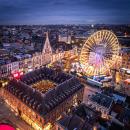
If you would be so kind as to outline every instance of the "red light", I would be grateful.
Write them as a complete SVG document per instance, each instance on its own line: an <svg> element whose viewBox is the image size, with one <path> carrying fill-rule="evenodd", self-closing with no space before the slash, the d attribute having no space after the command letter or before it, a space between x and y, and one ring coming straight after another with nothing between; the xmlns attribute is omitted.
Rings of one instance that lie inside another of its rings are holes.
<svg viewBox="0 0 130 130"><path fill-rule="evenodd" d="M19 71L15 72L12 72L13 78L19 79L21 75L22 76L24 74L23 71L19 72Z"/></svg>
<svg viewBox="0 0 130 130"><path fill-rule="evenodd" d="M21 70L20 75L23 75L23 72Z"/></svg>
<svg viewBox="0 0 130 130"><path fill-rule="evenodd" d="M17 79L21 78L20 77L20 73L19 72L15 72L14 74L13 72L13 77Z"/></svg>
<svg viewBox="0 0 130 130"><path fill-rule="evenodd" d="M18 73L16 73L12 76L17 77L18 77Z"/></svg>

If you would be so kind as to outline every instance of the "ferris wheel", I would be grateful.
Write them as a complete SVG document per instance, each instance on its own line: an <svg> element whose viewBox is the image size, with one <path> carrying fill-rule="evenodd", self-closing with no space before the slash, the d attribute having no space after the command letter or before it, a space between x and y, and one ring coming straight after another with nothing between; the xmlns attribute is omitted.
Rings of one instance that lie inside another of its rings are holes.
<svg viewBox="0 0 130 130"><path fill-rule="evenodd" d="M118 40L116 36L113 32L106 30L101 30L96 32L89 37L88 38L83 46L81 50L79 61L80 61L80 64L83 70L87 75L92 76L106 74L110 72L110 68L114 66L119 55L119 44Z"/></svg>

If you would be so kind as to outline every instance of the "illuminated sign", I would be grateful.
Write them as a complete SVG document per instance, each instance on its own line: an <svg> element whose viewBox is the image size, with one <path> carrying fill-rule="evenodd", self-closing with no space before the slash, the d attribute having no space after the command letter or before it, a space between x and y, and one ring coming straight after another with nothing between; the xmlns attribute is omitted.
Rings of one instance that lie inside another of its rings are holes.
<svg viewBox="0 0 130 130"><path fill-rule="evenodd" d="M24 74L22 70L20 73L21 76Z"/></svg>
<svg viewBox="0 0 130 130"><path fill-rule="evenodd" d="M14 73L13 75L15 78L19 76L19 73Z"/></svg>
<svg viewBox="0 0 130 130"><path fill-rule="evenodd" d="M14 78L19 79L21 75L22 76L24 74L22 70L21 72L17 71L19 72L13 72L12 74Z"/></svg>

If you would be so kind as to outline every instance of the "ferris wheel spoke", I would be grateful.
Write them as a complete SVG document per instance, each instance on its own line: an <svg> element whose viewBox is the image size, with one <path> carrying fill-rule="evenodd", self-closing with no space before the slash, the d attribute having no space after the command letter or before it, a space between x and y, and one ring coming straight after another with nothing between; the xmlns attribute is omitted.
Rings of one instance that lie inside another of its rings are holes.
<svg viewBox="0 0 130 130"><path fill-rule="evenodd" d="M87 45L83 48L86 49L89 51L93 51L93 50L89 45L88 47Z"/></svg>
<svg viewBox="0 0 130 130"><path fill-rule="evenodd" d="M119 45L116 44L117 42L116 43L114 39L111 43L109 41L107 47L111 46L111 48L113 48ZM116 49L118 49L117 47Z"/></svg>
<svg viewBox="0 0 130 130"><path fill-rule="evenodd" d="M115 60L119 54L119 43L117 38L114 34L113 32L105 30L101 30L103 31L98 31L91 35L86 41L81 51L80 57L80 61L84 70L86 71L86 74L90 75L94 75L103 74L107 72L110 72L110 68L114 65L116 61Z"/></svg>
<svg viewBox="0 0 130 130"><path fill-rule="evenodd" d="M112 37L110 33L109 32L108 35L106 39L107 45L111 43L109 41Z"/></svg>
<svg viewBox="0 0 130 130"><path fill-rule="evenodd" d="M91 49L93 45L92 46L92 42L91 44L89 40L86 42L88 43L83 46L86 47L90 49Z"/></svg>
<svg viewBox="0 0 130 130"><path fill-rule="evenodd" d="M112 41L116 38L111 35L110 36L108 39L108 42L111 43L111 41Z"/></svg>
<svg viewBox="0 0 130 130"><path fill-rule="evenodd" d="M95 37L92 37L91 40L93 44L93 46L96 46L97 44L97 40L96 42Z"/></svg>
<svg viewBox="0 0 130 130"><path fill-rule="evenodd" d="M105 62L104 60L104 67L107 69L109 69L109 67L106 60Z"/></svg>

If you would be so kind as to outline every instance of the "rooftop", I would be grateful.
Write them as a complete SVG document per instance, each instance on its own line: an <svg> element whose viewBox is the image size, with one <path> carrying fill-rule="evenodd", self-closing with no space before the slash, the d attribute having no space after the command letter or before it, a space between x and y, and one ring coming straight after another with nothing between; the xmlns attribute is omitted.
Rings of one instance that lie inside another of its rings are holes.
<svg viewBox="0 0 130 130"><path fill-rule="evenodd" d="M75 109L74 110L72 114L70 115L66 115L63 117L58 121L57 122L60 126L66 130L88 130L92 129L93 125L96 123L100 116L100 113L88 107L84 104L81 104L80 106Z"/></svg>
<svg viewBox="0 0 130 130"><path fill-rule="evenodd" d="M130 47L126 47L128 48L121 48L121 52L124 53L130 53ZM130 45L130 42L129 43Z"/></svg>
<svg viewBox="0 0 130 130"><path fill-rule="evenodd" d="M82 129L83 126L85 122L79 117L77 115L73 115L67 116L66 114L66 116L62 118L58 121L56 122L63 128L65 129L63 130L84 130L86 129Z"/></svg>
<svg viewBox="0 0 130 130"><path fill-rule="evenodd" d="M90 99L92 101L97 103L98 104L107 108L110 108L111 104L112 104L113 100L112 98L104 94L99 93L95 93L97 94L91 96Z"/></svg>
<svg viewBox="0 0 130 130"><path fill-rule="evenodd" d="M130 122L130 109L128 108L124 108L123 112L121 113L120 114L119 119L124 122Z"/></svg>
<svg viewBox="0 0 130 130"><path fill-rule="evenodd" d="M88 121L89 122L90 122L95 119L95 120L100 116L100 112L98 112L95 110L91 108L90 108L84 104L82 104L78 107L77 107L74 113L80 117L84 120Z"/></svg>
<svg viewBox="0 0 130 130"><path fill-rule="evenodd" d="M66 99L74 93L80 89L84 87L83 86L76 78L62 72L57 72L51 69L45 67L40 69L39 69L29 73L23 76L19 81L15 80L10 81L8 85L4 88L18 98L28 106L30 107L39 113L39 114L44 116L45 115L49 112L55 107ZM55 83L57 86L54 87L49 89L48 90L47 92L43 93L37 90L30 85L37 83L35 82L37 82L42 80L49 80Z"/></svg>

